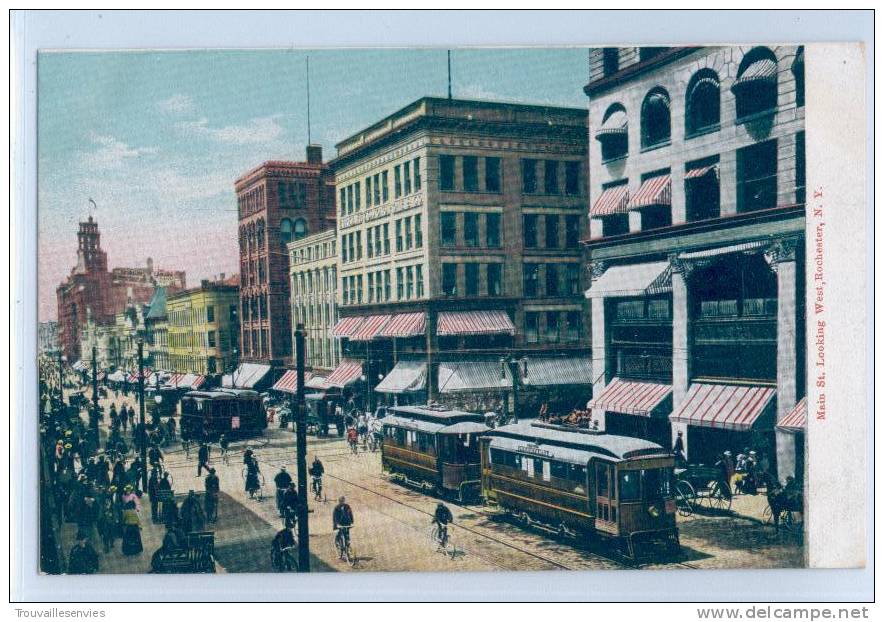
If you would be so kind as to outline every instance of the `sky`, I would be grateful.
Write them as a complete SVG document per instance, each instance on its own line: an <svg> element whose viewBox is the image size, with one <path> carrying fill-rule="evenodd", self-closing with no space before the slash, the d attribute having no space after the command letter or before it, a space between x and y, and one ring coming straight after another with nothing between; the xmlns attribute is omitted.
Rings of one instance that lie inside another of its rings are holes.
<svg viewBox="0 0 884 622"><path fill-rule="evenodd" d="M276 49L272 50L208 50L129 52L41 52L38 57L38 144L39 320L56 319L55 290L76 263L76 224L89 215L91 197L109 267L142 266L150 256L157 268L186 269L188 284L238 269L235 179L268 159L303 160L307 138L306 60L309 55L311 127L311 141L322 145L325 159L334 157L334 144L424 95L447 95L447 66L445 49L327 50ZM452 88L454 97L586 107L587 50L583 48L527 49L452 50Z"/></svg>

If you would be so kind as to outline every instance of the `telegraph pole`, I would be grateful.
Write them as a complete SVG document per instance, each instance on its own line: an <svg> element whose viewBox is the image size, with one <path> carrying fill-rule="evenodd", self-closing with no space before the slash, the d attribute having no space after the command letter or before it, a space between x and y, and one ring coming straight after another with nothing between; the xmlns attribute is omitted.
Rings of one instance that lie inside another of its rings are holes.
<svg viewBox="0 0 884 622"><path fill-rule="evenodd" d="M147 450L146 443L147 437L145 416L144 393L144 384L143 349L144 343L142 339L138 339L138 376L140 427L140 456L142 464L141 474L142 484L142 491L147 491Z"/></svg>
<svg viewBox="0 0 884 622"><path fill-rule="evenodd" d="M94 438L96 453L100 446L99 423L99 408L98 393L97 370L97 348L93 344L92 349L92 400L93 404L91 425Z"/></svg>
<svg viewBox="0 0 884 622"><path fill-rule="evenodd" d="M297 477L300 502L298 506L298 541L299 553L298 568L299 572L310 572L309 542L307 474L306 455L307 450L306 427L306 413L304 397L305 371L305 332L303 323L298 323L295 334L296 366L296 407L295 412L296 422Z"/></svg>

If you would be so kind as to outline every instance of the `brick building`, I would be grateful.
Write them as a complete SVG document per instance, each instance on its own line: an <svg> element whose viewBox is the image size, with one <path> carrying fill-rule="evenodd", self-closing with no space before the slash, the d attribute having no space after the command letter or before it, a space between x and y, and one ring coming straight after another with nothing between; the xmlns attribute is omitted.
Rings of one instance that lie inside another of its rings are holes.
<svg viewBox="0 0 884 622"><path fill-rule="evenodd" d="M610 432L641 436L669 446L680 432L690 462L714 462L721 452L755 448L782 477L803 471L803 426L784 425L805 392L804 297L805 158L804 153L804 60L801 46L692 48L599 48L590 51L589 110L591 236L587 243L592 282L587 294L591 302L594 387L593 413Z"/></svg>
<svg viewBox="0 0 884 622"><path fill-rule="evenodd" d="M220 374L234 368L237 359L238 343L240 332L238 317L239 292L237 286L204 280L199 287L185 290L167 296L165 302L167 355L169 371L205 375Z"/></svg>

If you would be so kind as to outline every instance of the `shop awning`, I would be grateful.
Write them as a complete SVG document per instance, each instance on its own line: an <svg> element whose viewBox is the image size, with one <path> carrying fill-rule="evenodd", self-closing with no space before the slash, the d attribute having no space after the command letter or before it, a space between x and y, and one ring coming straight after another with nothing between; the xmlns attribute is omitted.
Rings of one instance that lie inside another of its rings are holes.
<svg viewBox="0 0 884 622"><path fill-rule="evenodd" d="M686 171L685 175L685 179L694 179L703 177L708 174L713 172L717 172L718 168L718 164L711 165L695 168Z"/></svg>
<svg viewBox="0 0 884 622"><path fill-rule="evenodd" d="M112 373L108 376L108 380L112 382L122 382L126 381L127 376L123 371L117 370Z"/></svg>
<svg viewBox="0 0 884 622"><path fill-rule="evenodd" d="M624 183L616 186L605 189L595 202L590 211L590 216L595 217L600 217L629 212L629 193L628 184Z"/></svg>
<svg viewBox="0 0 884 622"><path fill-rule="evenodd" d="M425 390L426 386L426 382L427 366L426 362L414 361L399 361L393 368L381 381L375 388L376 392L396 394Z"/></svg>
<svg viewBox="0 0 884 622"><path fill-rule="evenodd" d="M362 363L359 361L344 359L334 371L327 378L326 383L331 387L335 387L342 388L356 381L362 374Z"/></svg>
<svg viewBox="0 0 884 622"><path fill-rule="evenodd" d="M638 191L632 198L629 204L629 209L639 209L654 206L671 206L671 177L669 174L650 178L644 181Z"/></svg>
<svg viewBox="0 0 884 622"><path fill-rule="evenodd" d="M315 375L309 379L305 381L305 387L310 389L325 390L329 389L330 387L325 376Z"/></svg>
<svg viewBox="0 0 884 622"><path fill-rule="evenodd" d="M189 373L180 378L177 387L186 389L195 390L199 389L205 383L205 376L202 375ZM238 388L246 388L244 387L235 387Z"/></svg>
<svg viewBox="0 0 884 622"><path fill-rule="evenodd" d="M297 384L297 370L287 370L272 387L273 390L292 394L296 394ZM312 377L313 373L305 371L305 387L308 380Z"/></svg>
<svg viewBox="0 0 884 622"><path fill-rule="evenodd" d="M414 313L396 314L392 318L379 332L379 337L400 338L405 338L424 335L426 328L426 315L423 311Z"/></svg>
<svg viewBox="0 0 884 622"><path fill-rule="evenodd" d="M593 380L592 371L592 361L590 356L563 356L561 357L530 357L526 358L524 384L532 386L573 385L580 384L592 384Z"/></svg>
<svg viewBox="0 0 884 622"><path fill-rule="evenodd" d="M672 385L648 382L625 380L615 377L605 388L599 396L590 402L589 407L624 414L647 417L672 394Z"/></svg>
<svg viewBox="0 0 884 622"><path fill-rule="evenodd" d="M498 390L509 390L512 386L512 378L508 366L504 366L505 381L502 383L501 374L502 368L500 361L472 361L468 362L439 362L438 379L438 385L440 393L447 393L461 391L497 389Z"/></svg>
<svg viewBox="0 0 884 622"><path fill-rule="evenodd" d="M603 140L612 137L626 137L628 129L628 118L625 110L617 110L611 114L602 124L596 132L595 136L597 140Z"/></svg>
<svg viewBox="0 0 884 622"><path fill-rule="evenodd" d="M135 371L130 373L127 379L129 383L139 383L139 372ZM149 377L152 371L148 368L143 368L143 375L145 379Z"/></svg>
<svg viewBox="0 0 884 622"><path fill-rule="evenodd" d="M670 420L690 425L740 431L749 431L767 410L775 395L775 389L770 387L754 386L736 386L698 383L691 385L687 395L679 408L670 415Z"/></svg>
<svg viewBox="0 0 884 622"><path fill-rule="evenodd" d="M753 252L766 247L770 244L770 240L756 240L738 244L695 251L684 252L679 254L679 259L684 259L689 260L706 258L729 254Z"/></svg>
<svg viewBox="0 0 884 622"><path fill-rule="evenodd" d="M166 381L166 385L169 386L176 387L180 386L180 381L187 375L183 373L173 373Z"/></svg>
<svg viewBox="0 0 884 622"><path fill-rule="evenodd" d="M596 280L592 283L586 295L589 298L618 297L652 295L671 292L671 269L668 261L646 263L614 266L609 268Z"/></svg>
<svg viewBox="0 0 884 622"><path fill-rule="evenodd" d="M748 85L775 82L777 74L777 63L770 59L760 59L747 67L739 76L732 85L732 90Z"/></svg>
<svg viewBox="0 0 884 622"><path fill-rule="evenodd" d="M362 323L367 319L363 316L352 316L354 317L343 318L339 320L332 330L332 336L340 338L349 338Z"/></svg>
<svg viewBox="0 0 884 622"><path fill-rule="evenodd" d="M365 318L354 331L350 334L349 339L352 341L371 341L391 319L392 315L370 315Z"/></svg>
<svg viewBox="0 0 884 622"><path fill-rule="evenodd" d="M439 312L437 327L437 336L478 335L501 334L514 334L515 328L508 314L502 310L492 310L488 311L473 311Z"/></svg>
<svg viewBox="0 0 884 622"><path fill-rule="evenodd" d="M796 405L776 426L777 429L788 432L805 432L806 428L807 410L807 405L806 398L802 398Z"/></svg>
<svg viewBox="0 0 884 622"><path fill-rule="evenodd" d="M222 377L222 386L229 388L251 389L261 382L272 368L268 365L256 363L242 363L233 374L227 374Z"/></svg>

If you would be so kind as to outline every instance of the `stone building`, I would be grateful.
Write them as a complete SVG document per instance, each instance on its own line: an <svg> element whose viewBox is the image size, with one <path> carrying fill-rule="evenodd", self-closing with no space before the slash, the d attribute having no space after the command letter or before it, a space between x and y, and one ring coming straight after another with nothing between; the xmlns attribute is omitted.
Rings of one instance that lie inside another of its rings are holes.
<svg viewBox="0 0 884 622"><path fill-rule="evenodd" d="M670 446L680 432L690 462L712 462L726 449L739 454L746 446L761 452L782 478L803 470L803 437L777 428L805 394L804 229L805 225L804 64L801 46L687 48L601 48L590 50L590 79L584 90L589 98L590 238L586 244L592 280L587 293L591 306L594 385L593 413L609 431L641 436Z"/></svg>
<svg viewBox="0 0 884 622"><path fill-rule="evenodd" d="M50 320L38 323L38 352L42 354L51 353L57 351L59 347L58 338L58 322Z"/></svg>
<svg viewBox="0 0 884 622"><path fill-rule="evenodd" d="M239 338L240 332L238 317L239 289L235 286L204 280L199 287L182 291L167 297L166 306L169 371L205 375L221 374L234 368L238 359Z"/></svg>
<svg viewBox="0 0 884 622"><path fill-rule="evenodd" d="M499 408L512 386L511 365L501 365L501 356L522 358L523 383L536 387L561 383L566 375L556 372L557 364L586 353L587 343L582 295L580 241L586 220L586 110L424 97L339 143L333 162L338 200L339 299L341 319L333 333L345 342L341 373L329 376L332 388L363 382L370 406L375 392L394 399L435 400L475 409ZM579 379L587 399L589 377Z"/></svg>

